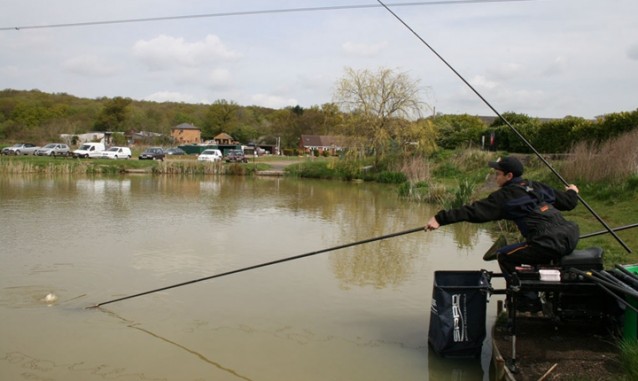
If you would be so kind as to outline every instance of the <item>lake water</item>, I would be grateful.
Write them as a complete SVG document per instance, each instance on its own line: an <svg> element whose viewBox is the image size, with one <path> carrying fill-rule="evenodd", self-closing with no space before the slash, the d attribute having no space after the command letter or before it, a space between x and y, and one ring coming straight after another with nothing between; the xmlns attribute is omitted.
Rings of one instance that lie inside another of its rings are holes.
<svg viewBox="0 0 638 381"><path fill-rule="evenodd" d="M0 177L0 321L0 380L264 380L489 380L490 345L484 345L482 360L448 360L431 353L427 341L434 270L498 270L495 262L482 262L482 256L494 240L478 225L460 224L429 232L416 232L192 284L88 309L95 304L241 268L421 227L434 211L430 206L400 201L392 187L375 184L271 178L230 177L182 177L139 175L120 177L5 176ZM488 304L488 330L496 310L495 299ZM57 300L45 299L51 293Z"/></svg>

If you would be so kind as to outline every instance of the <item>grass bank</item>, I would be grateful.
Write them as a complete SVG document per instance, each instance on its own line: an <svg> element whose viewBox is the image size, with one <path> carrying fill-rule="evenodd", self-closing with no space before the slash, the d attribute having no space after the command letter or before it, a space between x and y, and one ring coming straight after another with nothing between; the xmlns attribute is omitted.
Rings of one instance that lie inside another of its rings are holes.
<svg viewBox="0 0 638 381"><path fill-rule="evenodd" d="M271 168L271 164L258 160L247 163L200 162L194 157L167 158L163 161L141 160L77 159L60 157L56 158L48 157L24 156L19 157L11 156L1 156L0 161L0 174L36 173L52 175L57 174L106 174L135 173L203 175L219 174L230 175L251 175L257 172Z"/></svg>

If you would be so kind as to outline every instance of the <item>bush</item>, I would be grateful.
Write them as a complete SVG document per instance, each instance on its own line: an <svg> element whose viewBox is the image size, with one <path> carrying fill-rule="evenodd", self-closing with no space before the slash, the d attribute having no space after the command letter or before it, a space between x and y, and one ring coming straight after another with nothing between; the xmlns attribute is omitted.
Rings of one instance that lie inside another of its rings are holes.
<svg viewBox="0 0 638 381"><path fill-rule="evenodd" d="M376 181L381 183L398 184L403 183L407 181L407 177L404 173L398 172L394 172L384 171L379 173L376 177Z"/></svg>
<svg viewBox="0 0 638 381"><path fill-rule="evenodd" d="M457 177L461 175L461 171L452 163L447 161L438 165L433 171L434 176L439 177L447 177L452 178Z"/></svg>
<svg viewBox="0 0 638 381"><path fill-rule="evenodd" d="M467 180L463 180L456 189L453 197L444 200L444 208L447 209L458 208L466 204L470 201L475 189L475 184Z"/></svg>
<svg viewBox="0 0 638 381"><path fill-rule="evenodd" d="M424 181L415 183L405 182L399 186L399 196L405 198L419 202L424 202L436 204L443 204L448 194L448 190L445 186L438 184L431 184Z"/></svg>

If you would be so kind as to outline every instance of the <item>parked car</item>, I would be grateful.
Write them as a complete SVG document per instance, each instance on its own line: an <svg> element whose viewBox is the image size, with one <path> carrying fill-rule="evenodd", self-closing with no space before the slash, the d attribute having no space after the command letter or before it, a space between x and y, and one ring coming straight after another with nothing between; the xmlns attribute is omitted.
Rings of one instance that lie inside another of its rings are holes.
<svg viewBox="0 0 638 381"><path fill-rule="evenodd" d="M132 154L130 148L126 147L122 147L114 146L108 149L102 153L102 158L111 159L128 159L132 157Z"/></svg>
<svg viewBox="0 0 638 381"><path fill-rule="evenodd" d="M247 164L248 160L245 156L242 150L238 149L232 149L234 150L229 150L229 151L225 158L225 161L230 163L231 162L243 162Z"/></svg>
<svg viewBox="0 0 638 381"><path fill-rule="evenodd" d="M139 160L158 160L163 161L165 157L165 154L162 148L158 147L150 147L152 148L148 148L143 152L139 155Z"/></svg>
<svg viewBox="0 0 638 381"><path fill-rule="evenodd" d="M39 149L40 147L30 143L18 143L9 147L5 147L2 151L2 155L25 155L34 154L35 150Z"/></svg>
<svg viewBox="0 0 638 381"><path fill-rule="evenodd" d="M73 157L78 158L97 158L101 157L102 153L105 149L104 144L100 143L94 143L84 143L77 149L73 151Z"/></svg>
<svg viewBox="0 0 638 381"><path fill-rule="evenodd" d="M68 156L70 153L70 149L67 144L57 143L50 143L34 151L34 155L41 156Z"/></svg>
<svg viewBox="0 0 638 381"><path fill-rule="evenodd" d="M166 155L186 155L186 152L180 148L176 147L172 147L174 148L170 148L167 150L165 152Z"/></svg>
<svg viewBox="0 0 638 381"><path fill-rule="evenodd" d="M197 160L200 161L209 161L214 162L223 160L222 159L222 154L220 150L218 149L206 149L200 154L198 156Z"/></svg>

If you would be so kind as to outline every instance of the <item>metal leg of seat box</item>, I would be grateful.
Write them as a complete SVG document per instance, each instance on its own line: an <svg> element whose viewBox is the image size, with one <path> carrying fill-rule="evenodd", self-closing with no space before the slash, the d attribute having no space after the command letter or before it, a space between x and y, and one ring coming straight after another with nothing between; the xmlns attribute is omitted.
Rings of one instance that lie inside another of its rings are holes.
<svg viewBox="0 0 638 381"><path fill-rule="evenodd" d="M506 297L508 300L508 314L510 322L510 326L511 342L512 349L511 358L506 364L509 370L513 373L518 373L516 346L517 320L517 292L510 287L508 287Z"/></svg>

